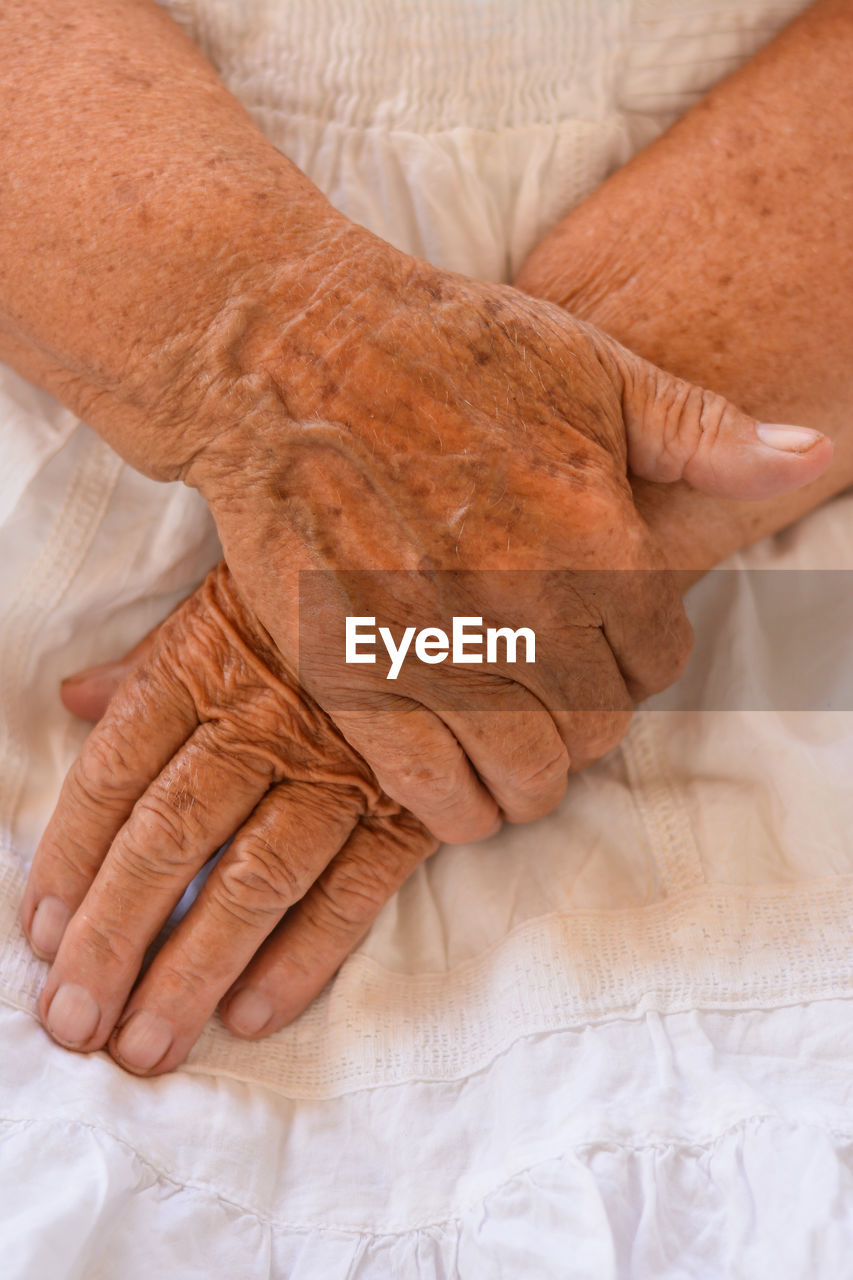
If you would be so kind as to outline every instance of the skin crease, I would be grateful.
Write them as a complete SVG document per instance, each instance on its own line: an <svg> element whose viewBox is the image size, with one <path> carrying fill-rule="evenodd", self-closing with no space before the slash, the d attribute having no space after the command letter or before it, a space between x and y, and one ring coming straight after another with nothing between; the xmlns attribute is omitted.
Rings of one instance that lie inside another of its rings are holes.
<svg viewBox="0 0 853 1280"><path fill-rule="evenodd" d="M88 1051L104 1046L121 1014L125 1025L137 1009L153 1009L175 1034L148 1065L166 1072L181 1062L229 986L247 966L246 981L259 971L274 991L287 992L287 1006L270 1007L270 1031L306 1006L361 938L381 906L438 843L422 825L381 792L369 770L321 711L291 680L268 636L240 600L227 568L222 563L152 636L70 773L40 847L22 908L29 925L36 902L49 890L73 908L87 900L66 931L38 1006L50 1028L52 1000L64 979L86 988L98 1006L97 1021L76 1048ZM193 876L236 829L237 835L206 881L198 900L159 951L128 1003L147 949ZM121 1033L109 1048L122 1061ZM139 723L156 727L156 733L139 734ZM287 910L287 923L273 933Z"/></svg>
<svg viewBox="0 0 853 1280"><path fill-rule="evenodd" d="M307 569L328 571L331 589L318 621L347 609L346 569L398 569L411 575L398 591L400 611L419 619L485 614L501 623L506 600L481 582L478 600L460 583L439 599L428 575L432 570L662 569L666 553L636 511L626 471L664 482L682 477L708 492L755 498L805 483L827 469L832 447L818 438L793 451L769 448L755 437L755 422L713 393L679 382L585 323L507 287L478 283L409 257L346 219L263 136L185 35L152 0L102 0L82 8L71 0L9 0L0 13L0 110L6 123L0 143L0 356L74 408L131 463L150 476L196 485L208 502L239 593L270 634L290 671L296 671L298 574ZM626 731L631 702L670 684L685 663L691 638L675 585L663 572L621 574L604 595L583 582L570 623L584 631L578 659L567 667L562 642L563 607L535 588L514 593L518 615L542 637L536 668L500 685L501 727L460 709L495 693L491 676L436 667L426 688L405 671L391 698L382 672L363 667L357 707L337 708L348 674L331 654L317 653L305 686L371 766L384 790L447 841L483 837L500 816L526 822L554 808L564 792L567 772L606 752ZM367 615L382 613L378 594L359 607ZM65 56L54 57L59 27Z"/></svg>
<svg viewBox="0 0 853 1280"><path fill-rule="evenodd" d="M698 574L736 548L784 525L850 482L850 310L853 305L848 220L837 216L849 198L847 168L830 162L832 151L851 153L843 131L853 119L849 99L850 5L818 5L688 117L576 209L534 255L518 283L572 307L648 355L695 380L722 389L765 418L807 422L823 428L836 439L836 463L826 477L796 494L747 505L706 497L681 484L659 486L633 481L638 501L673 566ZM761 167L762 202L758 207L741 142L750 122ZM267 989L281 1004L277 1025L293 1017L292 980L277 985L271 964ZM65 700L92 715L102 709L105 686L87 695L85 683ZM822 251L803 256L790 218L793 209ZM721 181L733 164L729 152L744 156L744 183ZM162 1006L154 986L146 981L147 1008L167 1009L172 995L164 983ZM794 167L786 162L786 148L795 148L800 169L793 189L782 180ZM772 108L774 119L793 123L768 137L762 112ZM79 977L71 945L64 946L65 976ZM824 107L827 95L845 108L829 118ZM265 971L260 957L250 981L263 985ZM767 288L767 279L789 281L785 289ZM711 204L706 197L710 186L721 193ZM750 217L761 218L760 239ZM725 145L728 130L740 146ZM85 940L79 935L76 950L85 952ZM678 182L679 201L673 202L672 187ZM710 165L716 186L706 176Z"/></svg>

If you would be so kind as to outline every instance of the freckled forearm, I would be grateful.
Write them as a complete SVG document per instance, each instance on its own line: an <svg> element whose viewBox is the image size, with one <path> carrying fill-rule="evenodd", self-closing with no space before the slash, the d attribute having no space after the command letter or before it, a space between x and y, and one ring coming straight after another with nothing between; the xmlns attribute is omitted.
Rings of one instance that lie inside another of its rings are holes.
<svg viewBox="0 0 853 1280"><path fill-rule="evenodd" d="M340 222L319 192L263 136L196 47L153 0L104 0L82 6L72 0L7 0L0 15L0 357L59 396L106 433L124 454L134 456L134 434L191 361L196 345L240 308L240 280L273 269L280 274L288 255L294 263L294 292L309 273L319 229L327 218L334 229ZM169 447L152 437L145 440L132 460L153 472L170 470ZM220 349L238 359L243 317L219 337Z"/></svg>
<svg viewBox="0 0 853 1280"><path fill-rule="evenodd" d="M853 4L848 0L823 0L805 13L763 51L567 216L534 253L518 277L520 287L555 301L595 323L653 362L728 396L764 421L799 422L826 432L835 442L835 459L826 476L806 488L765 502L745 504L704 497L685 486L635 482L636 501L678 566L705 569L739 548L788 524L853 481L853 76Z"/></svg>

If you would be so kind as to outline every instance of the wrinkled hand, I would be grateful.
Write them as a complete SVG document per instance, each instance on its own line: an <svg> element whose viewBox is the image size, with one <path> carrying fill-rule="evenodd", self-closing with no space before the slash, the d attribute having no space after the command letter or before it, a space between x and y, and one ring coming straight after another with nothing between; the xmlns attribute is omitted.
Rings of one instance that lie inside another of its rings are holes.
<svg viewBox="0 0 853 1280"><path fill-rule="evenodd" d="M56 60L48 22L35 24L22 3L2 9L10 73L3 81L3 235L0 239L0 351L22 374L59 396L146 475L198 485L210 503L238 589L294 671L296 574L312 567L337 575L317 622L352 605L341 570L391 568L412 574L395 594L396 625L446 624L445 613L503 624L508 594L492 584L478 595L467 580L441 600L424 570L653 569L664 560L632 504L625 470L659 482L683 477L698 488L735 497L768 495L810 481L827 466L830 446L779 433L762 444L753 423L719 398L664 374L570 316L510 289L478 284L412 259L348 220L262 135L204 58L157 4L80 5L55 0L43 10L73 15L62 33L69 57ZM539 636L536 669L509 672L437 667L421 682L408 669L390 697L383 672L351 691L337 653L321 651L306 686L376 772L380 785L444 838L467 839L488 829L499 810L515 821L545 812L561 795L567 769L605 750L623 730L631 700L664 685L680 671L689 635L673 589L660 574L648 590L623 573L621 589L513 592L515 615ZM461 709L482 696L504 716L502 733ZM127 146L127 120L146 119L145 148ZM386 600L366 593L357 612L380 615ZM804 237L788 218L791 252L803 260ZM673 255L667 218L658 256ZM827 155L843 154L834 134L827 133ZM339 714L336 704L357 692L360 701ZM611 220L599 239L618 236Z"/></svg>
<svg viewBox="0 0 853 1280"><path fill-rule="evenodd" d="M57 806L36 853L22 906L23 925L36 952L54 961L39 1002L39 1014L55 1040L85 1052L106 1046L120 1064L142 1073L162 1073L182 1062L218 1002L226 1025L239 1034L264 1035L286 1024L310 1003L369 927L380 908L437 842L418 822L382 793L369 771L314 703L298 690L264 631L241 601L224 563L124 663L127 672L65 781ZM233 835L233 841L211 871L197 899L160 949L136 986L146 951L199 868ZM112 678L103 676L78 691L77 709L90 715L102 712Z"/></svg>
<svg viewBox="0 0 853 1280"><path fill-rule="evenodd" d="M205 494L240 591L294 670L298 651L300 680L372 768L382 788L445 840L481 837L501 814L511 821L529 821L554 807L563 793L568 767L579 768L611 748L625 732L632 704L672 682L685 662L691 638L675 586L662 571L666 558L633 504L627 471L662 482L682 477L708 492L755 498L804 483L827 467L832 448L815 433L778 432L762 443L754 422L720 397L666 374L559 309L507 288L477 283L403 255L352 226L331 243L335 270L304 266L312 289L294 311L295 277L256 279L213 335L227 350L204 347L204 360L182 379L181 421L193 421L197 449L182 475ZM536 665L501 668L405 665L393 685L381 667L343 665L343 615L373 616L392 627L447 625L452 616L481 616L485 626L525 625L537 633ZM310 662L296 632L298 573L306 568L326 572L312 577ZM400 569L387 591L349 571ZM577 580L545 591L541 572L577 569ZM469 710L487 705L502 712L501 727ZM437 570L462 571L439 588Z"/></svg>

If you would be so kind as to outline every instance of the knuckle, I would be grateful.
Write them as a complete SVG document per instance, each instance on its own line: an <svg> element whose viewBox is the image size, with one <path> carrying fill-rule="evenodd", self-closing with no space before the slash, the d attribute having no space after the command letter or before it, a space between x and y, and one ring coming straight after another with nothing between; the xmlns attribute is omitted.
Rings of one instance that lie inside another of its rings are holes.
<svg viewBox="0 0 853 1280"><path fill-rule="evenodd" d="M89 810L116 809L126 804L131 771L129 767L128 754L120 734L96 729L86 742L69 775L69 786L72 792L72 799Z"/></svg>
<svg viewBox="0 0 853 1280"><path fill-rule="evenodd" d="M115 924L106 919L94 917L86 913L82 917L80 931L74 939L75 950L78 958L92 964L97 972L103 972L123 965L131 948L129 941Z"/></svg>
<svg viewBox="0 0 853 1280"><path fill-rule="evenodd" d="M318 881L315 887L321 900L324 927L340 934L350 935L368 927L393 892L393 885L389 885L387 872L367 859L351 859L336 868L333 874Z"/></svg>
<svg viewBox="0 0 853 1280"><path fill-rule="evenodd" d="M185 830L183 817L164 798L152 792L142 797L135 807L129 825L136 842L144 846L160 845L166 848L182 848L184 841Z"/></svg>
<svg viewBox="0 0 853 1280"><path fill-rule="evenodd" d="M235 916L246 924L274 916L277 920L286 908L303 896L308 886L303 869L279 854L269 842L262 838L255 837L243 841L233 857L222 863L217 887L220 903L230 915Z"/></svg>
<svg viewBox="0 0 853 1280"><path fill-rule="evenodd" d="M243 778L251 778L264 788L282 772L281 743L288 743L293 735L291 726L274 722L264 711L265 693L258 695L251 704L250 713L246 713L234 706L215 708L216 720L210 722L210 729L199 731L198 740L204 742L206 754Z"/></svg>
<svg viewBox="0 0 853 1280"><path fill-rule="evenodd" d="M114 843L111 856L118 869L147 884L172 877L175 871L186 867L190 851L188 847L187 832L181 816L163 799L155 795L146 795L138 801L127 823Z"/></svg>
<svg viewBox="0 0 853 1280"><path fill-rule="evenodd" d="M436 772L427 774L417 788L422 804L426 804L432 810L437 810L441 811L455 808L462 797L462 791L461 780L456 770L437 770Z"/></svg>
<svg viewBox="0 0 853 1280"><path fill-rule="evenodd" d="M551 795L566 777L569 765L568 752L563 748L557 753L552 754L542 763L538 758L516 766L507 774L507 786L514 792L532 798Z"/></svg>
<svg viewBox="0 0 853 1280"><path fill-rule="evenodd" d="M706 449L714 443L721 429L726 402L719 396L701 387L682 382L671 382L668 389L666 418L667 428L666 442L683 456L691 456L701 448Z"/></svg>
<svg viewBox="0 0 853 1280"><path fill-rule="evenodd" d="M150 972L149 981L153 983L159 997L177 1005L184 1015L194 1005L205 1002L215 971L215 965L198 962L182 951L179 956L171 958L158 957Z"/></svg>
<svg viewBox="0 0 853 1280"><path fill-rule="evenodd" d="M463 789L459 760L431 759L407 759L397 766L392 774L384 776L380 783L391 796L414 797L421 809L444 810L452 807L460 800Z"/></svg>
<svg viewBox="0 0 853 1280"><path fill-rule="evenodd" d="M690 389L694 395L694 411L697 417L698 427L701 439L711 441L716 439L723 427L728 408L726 399L717 393L701 387L694 387Z"/></svg>

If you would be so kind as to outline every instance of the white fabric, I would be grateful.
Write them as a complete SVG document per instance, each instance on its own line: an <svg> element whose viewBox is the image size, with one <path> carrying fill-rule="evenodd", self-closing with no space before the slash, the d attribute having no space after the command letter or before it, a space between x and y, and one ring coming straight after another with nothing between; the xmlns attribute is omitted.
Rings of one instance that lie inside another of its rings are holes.
<svg viewBox="0 0 853 1280"><path fill-rule="evenodd" d="M644 710L622 749L574 781L559 814L479 848L444 849L414 874L327 991L295 1025L260 1045L237 1042L213 1021L185 1067L166 1079L135 1081L100 1053L84 1059L53 1046L33 1014L45 966L30 957L15 920L27 863L82 734L55 697L59 676L128 647L190 589L219 554L213 529L196 495L133 474L81 423L6 369L0 373L0 938L0 1242L3 1277L188 1278L585 1280L734 1277L782 1280L851 1275L853 1152L853 852L853 717L843 711L719 711L721 688L766 688L775 638L762 635L749 580L731 574L703 583L690 598L700 643L687 681L696 711ZM177 0L170 6L268 132L346 211L409 250L480 276L505 279L559 214L775 32L803 4L672 0ZM846 496L736 562L776 567L853 567L853 496ZM826 706L841 685L850 619L833 607L819 621ZM813 666L814 630L796 614L785 621L788 649Z"/></svg>

